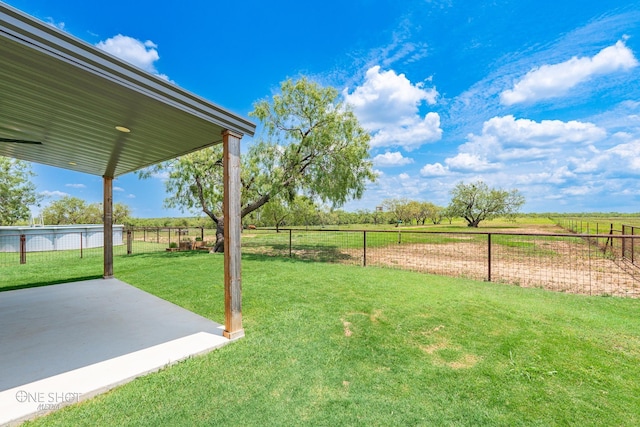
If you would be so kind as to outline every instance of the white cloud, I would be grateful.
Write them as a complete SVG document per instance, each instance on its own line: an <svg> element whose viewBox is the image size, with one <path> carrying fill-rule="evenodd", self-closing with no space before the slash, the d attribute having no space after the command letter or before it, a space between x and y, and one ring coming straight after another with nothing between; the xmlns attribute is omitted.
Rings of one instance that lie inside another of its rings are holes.
<svg viewBox="0 0 640 427"><path fill-rule="evenodd" d="M47 17L47 22L52 26L59 29L64 31L65 29L65 23L63 22L57 22L51 17Z"/></svg>
<svg viewBox="0 0 640 427"><path fill-rule="evenodd" d="M168 80L167 76L157 72L154 63L160 59L157 49L157 45L149 40L143 42L131 37L118 34L118 35L100 42L95 45L105 51L146 71Z"/></svg>
<svg viewBox="0 0 640 427"><path fill-rule="evenodd" d="M605 130L591 123L572 121L565 122L558 120L543 120L539 122L527 119L516 119L511 115L501 117L494 117L484 123L481 135L469 134L467 138L468 142L459 147L459 152L494 161L511 162L518 160L528 161L545 159L557 155L564 150L579 147L585 147L603 140L607 136ZM470 164L470 159L461 158L454 163L458 164L461 160Z"/></svg>
<svg viewBox="0 0 640 427"><path fill-rule="evenodd" d="M606 151L611 154L619 157L627 166L631 170L636 172L640 172L640 140L636 140L631 142L618 145Z"/></svg>
<svg viewBox="0 0 640 427"><path fill-rule="evenodd" d="M374 134L370 142L371 147L401 146L408 151L418 148L425 143L437 141L441 139L442 131L440 127L440 116L436 113L430 112L421 120L419 116L415 116L401 125L389 125L378 130Z"/></svg>
<svg viewBox="0 0 640 427"><path fill-rule="evenodd" d="M128 193L127 198L132 199L136 198L135 194L129 194Z"/></svg>
<svg viewBox="0 0 640 427"><path fill-rule="evenodd" d="M587 81L595 76L609 74L617 71L630 69L637 66L638 62L633 53L622 41L618 41L615 45L604 48L593 57L574 57L564 62L551 65L545 65L532 69L519 81L514 84L513 88L503 91L500 96L503 105L512 105L518 103L535 101L564 95L571 89L579 84Z"/></svg>
<svg viewBox="0 0 640 427"><path fill-rule="evenodd" d="M451 158L445 159L445 163L450 170L456 170L470 172L479 172L499 169L500 165L490 163L486 158L483 158L475 154L465 153L461 153Z"/></svg>
<svg viewBox="0 0 640 427"><path fill-rule="evenodd" d="M45 190L45 191L40 192L40 196L41 195L45 197L57 197L61 198L63 197L70 196L69 194L58 190L52 191Z"/></svg>
<svg viewBox="0 0 640 427"><path fill-rule="evenodd" d="M565 165L551 171L548 171L524 174L513 177L513 182L520 185L545 184L551 184L558 185L566 183L567 181L576 177L576 174L570 171L566 165Z"/></svg>
<svg viewBox="0 0 640 427"><path fill-rule="evenodd" d="M401 146L410 151L426 143L437 141L441 138L440 119L438 113L430 112L422 117L419 110L420 106L425 102L430 105L435 104L439 93L433 88L424 88L424 83L413 84L402 74L397 74L392 70L380 72L380 66L374 66L366 72L364 83L358 87L350 94L346 88L343 94L346 102L353 107L354 112L363 126L371 132L373 136L371 143L371 147Z"/></svg>
<svg viewBox="0 0 640 427"><path fill-rule="evenodd" d="M77 183L68 183L70 184L65 184L66 187L74 188L78 189L82 189L87 187L86 186L85 184Z"/></svg>
<svg viewBox="0 0 640 427"><path fill-rule="evenodd" d="M592 187L588 185L584 185L580 186L574 186L563 189L562 193L566 195L573 196L585 196L590 194L594 194L594 191Z"/></svg>
<svg viewBox="0 0 640 427"><path fill-rule="evenodd" d="M511 115L501 117L494 117L483 124L482 136L496 137L504 147L540 147L555 146L570 143L586 143L602 140L606 135L606 131L591 123L572 121L565 122L558 120L543 120L539 122L527 119L516 119Z"/></svg>
<svg viewBox="0 0 640 427"><path fill-rule="evenodd" d="M402 166L413 163L413 159L405 157L399 152L387 152L384 154L379 154L373 158L373 165L380 167L387 167Z"/></svg>
<svg viewBox="0 0 640 427"><path fill-rule="evenodd" d="M410 175L406 173L402 173L398 175L399 178L404 181L404 180L408 180L410 179Z"/></svg>
<svg viewBox="0 0 640 427"><path fill-rule="evenodd" d="M427 177L432 177L445 176L449 174L449 169L444 166L440 163L436 163L434 164L426 164L420 171L420 175Z"/></svg>
<svg viewBox="0 0 640 427"><path fill-rule="evenodd" d="M123 188L116 186L114 186L113 188L113 192L114 191L124 192L125 190Z"/></svg>
<svg viewBox="0 0 640 427"><path fill-rule="evenodd" d="M394 63L404 60L405 63L410 63L418 61L428 55L427 45L424 43L414 43L405 41L400 46L398 50L390 56L382 61L383 66L390 66Z"/></svg>
<svg viewBox="0 0 640 427"><path fill-rule="evenodd" d="M170 175L168 171L161 171L157 172L153 172L151 175L152 178L159 179L163 181L164 181L168 180Z"/></svg>

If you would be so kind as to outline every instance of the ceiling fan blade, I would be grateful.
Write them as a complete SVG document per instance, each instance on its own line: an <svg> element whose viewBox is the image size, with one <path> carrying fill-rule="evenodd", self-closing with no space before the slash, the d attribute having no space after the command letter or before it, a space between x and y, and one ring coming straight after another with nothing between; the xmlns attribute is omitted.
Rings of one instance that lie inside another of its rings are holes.
<svg viewBox="0 0 640 427"><path fill-rule="evenodd" d="M18 143L31 144L42 145L42 143L38 141L22 140L21 139L9 138L0 137L0 142Z"/></svg>

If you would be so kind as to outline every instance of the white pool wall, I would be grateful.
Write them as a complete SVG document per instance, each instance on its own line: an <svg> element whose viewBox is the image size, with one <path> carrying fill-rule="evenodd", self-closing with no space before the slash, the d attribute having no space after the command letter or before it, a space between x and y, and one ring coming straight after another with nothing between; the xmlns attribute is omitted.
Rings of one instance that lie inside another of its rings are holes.
<svg viewBox="0 0 640 427"><path fill-rule="evenodd" d="M104 238L104 225L82 224L77 225L39 226L34 227L24 226L0 226L0 252L20 252L20 236L25 235L27 252L38 252L45 251L66 250L94 248L103 246ZM124 225L113 225L113 245L123 245Z"/></svg>

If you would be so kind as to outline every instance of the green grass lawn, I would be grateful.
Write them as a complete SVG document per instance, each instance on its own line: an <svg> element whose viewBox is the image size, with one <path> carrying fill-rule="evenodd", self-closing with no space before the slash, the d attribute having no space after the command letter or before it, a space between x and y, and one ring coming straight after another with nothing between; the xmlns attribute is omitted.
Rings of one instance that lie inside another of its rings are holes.
<svg viewBox="0 0 640 427"><path fill-rule="evenodd" d="M378 426L401 425L502 425L506 426L589 425L640 425L640 300L580 296L387 269L354 267L252 255L243 256L243 312L246 337L219 350L183 362L137 380L95 398L34 421L31 425L145 425L208 425L253 426L276 425ZM115 272L119 279L222 323L223 319L222 256L199 252L181 252L116 257ZM101 272L101 260L93 258L75 264L51 266L34 272L24 269L8 281L3 271L0 287L9 288L45 282L47 278L82 277Z"/></svg>

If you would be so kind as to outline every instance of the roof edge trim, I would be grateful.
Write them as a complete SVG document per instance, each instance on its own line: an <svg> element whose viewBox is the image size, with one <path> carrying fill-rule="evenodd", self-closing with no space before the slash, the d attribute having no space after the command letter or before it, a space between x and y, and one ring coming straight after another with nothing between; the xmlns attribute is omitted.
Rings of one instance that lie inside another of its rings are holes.
<svg viewBox="0 0 640 427"><path fill-rule="evenodd" d="M0 1L0 37L4 37L39 50L84 70L98 75L165 103L173 106L222 127L250 136L255 134L256 125L242 116L235 114L160 77L147 72L116 57L90 44L52 26L36 19Z"/></svg>

